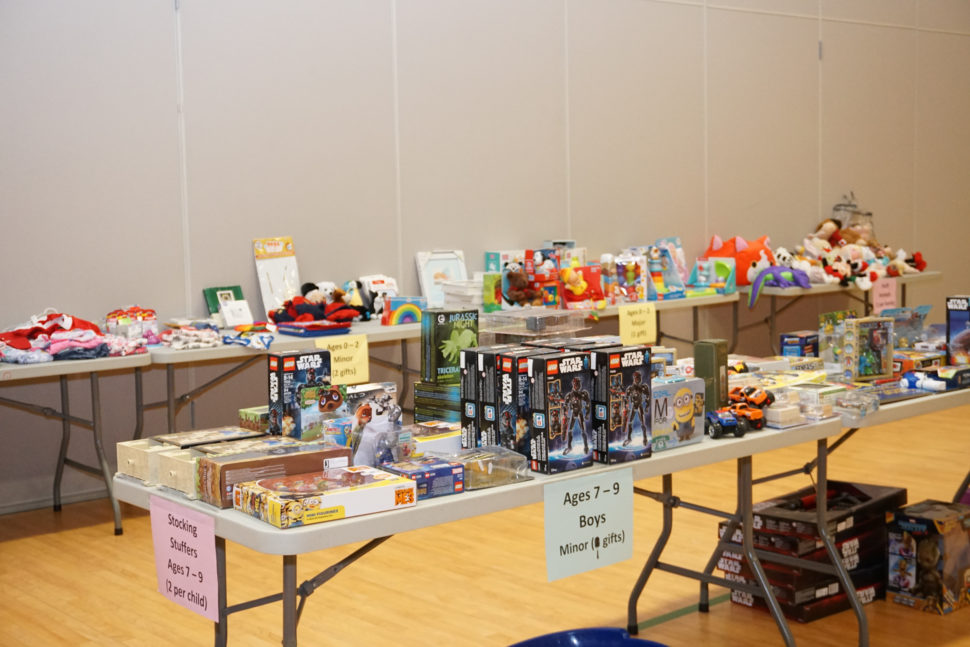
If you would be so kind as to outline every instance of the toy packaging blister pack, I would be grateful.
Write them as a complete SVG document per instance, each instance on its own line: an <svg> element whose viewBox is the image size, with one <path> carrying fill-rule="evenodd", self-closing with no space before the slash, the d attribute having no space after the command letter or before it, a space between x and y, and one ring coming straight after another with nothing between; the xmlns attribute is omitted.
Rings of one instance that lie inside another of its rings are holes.
<svg viewBox="0 0 970 647"><path fill-rule="evenodd" d="M486 446L477 448L466 448L455 454L436 455L442 459L464 465L464 490L482 489L529 480L533 478L529 473L528 461L523 455L506 448L495 446Z"/></svg>
<svg viewBox="0 0 970 647"><path fill-rule="evenodd" d="M353 420L348 442L352 450L354 465L374 465L379 448L377 444L380 433L400 427L401 421L401 409L397 402L397 385L394 381L347 386L344 404L337 411L342 415L350 415Z"/></svg>
<svg viewBox="0 0 970 647"><path fill-rule="evenodd" d="M309 352L272 353L268 355L269 428L271 434L285 435L304 440L317 438L322 435L324 413L328 412L331 396L331 360L329 351L322 350Z"/></svg>
<svg viewBox="0 0 970 647"><path fill-rule="evenodd" d="M660 451L698 442L704 438L705 393L704 379L696 378L669 377L652 379L653 396L652 445L654 451Z"/></svg>
<svg viewBox="0 0 970 647"><path fill-rule="evenodd" d="M849 381L860 380L865 381L893 377L893 319L886 317L864 317L845 320L845 334L843 338L843 351L842 362L844 379Z"/></svg>
<svg viewBox="0 0 970 647"><path fill-rule="evenodd" d="M530 358L528 364L528 373L532 390L530 395L532 411L530 434L531 470L549 474L585 467L592 465L592 377L589 354L581 352L564 352Z"/></svg>
<svg viewBox="0 0 970 647"><path fill-rule="evenodd" d="M590 360L593 377L593 457L596 462L613 463L648 458L652 452L652 401L650 372L651 354L649 346L625 346L617 348L595 350L590 353Z"/></svg>

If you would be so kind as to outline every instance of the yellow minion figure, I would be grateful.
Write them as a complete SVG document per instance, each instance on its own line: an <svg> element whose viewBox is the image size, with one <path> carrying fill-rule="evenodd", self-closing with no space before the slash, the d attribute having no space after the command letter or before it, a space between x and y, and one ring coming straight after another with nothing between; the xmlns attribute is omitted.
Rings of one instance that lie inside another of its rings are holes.
<svg viewBox="0 0 970 647"><path fill-rule="evenodd" d="M684 441L692 437L694 433L694 394L690 388L684 387L677 391L674 400L674 410L675 418L672 424L672 429L676 434L679 441Z"/></svg>

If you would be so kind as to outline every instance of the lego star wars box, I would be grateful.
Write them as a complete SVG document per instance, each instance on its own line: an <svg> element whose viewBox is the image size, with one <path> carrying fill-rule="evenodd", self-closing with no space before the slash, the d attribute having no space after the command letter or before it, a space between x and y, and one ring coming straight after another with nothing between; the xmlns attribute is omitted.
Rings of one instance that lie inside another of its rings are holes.
<svg viewBox="0 0 970 647"><path fill-rule="evenodd" d="M421 320L421 376L424 381L441 384L458 384L460 380L459 358L461 349L478 346L478 310L454 310L432 309L426 311Z"/></svg>
<svg viewBox="0 0 970 647"><path fill-rule="evenodd" d="M615 348L595 350L590 353L590 360L593 377L593 458L595 462L614 463L647 458L652 454L652 403L650 371L651 353L649 346L623 346Z"/></svg>
<svg viewBox="0 0 970 647"><path fill-rule="evenodd" d="M892 602L920 610L945 614L970 604L970 506L965 504L927 500L906 507L886 515L889 533L889 568L888 597Z"/></svg>
<svg viewBox="0 0 970 647"><path fill-rule="evenodd" d="M329 351L321 350L310 352L268 353L269 430L271 434L284 435L306 440L321 437L323 426L323 416L329 406L328 395L330 391L331 360Z"/></svg>
<svg viewBox="0 0 970 647"><path fill-rule="evenodd" d="M970 295L960 295L946 298L946 331L947 363L951 365L970 365Z"/></svg>
<svg viewBox="0 0 970 647"><path fill-rule="evenodd" d="M498 357L501 352L522 348L516 345L502 346L480 347L476 355L477 373L477 385L478 435L474 446L481 446L498 445L499 425L498 415L499 387Z"/></svg>
<svg viewBox="0 0 970 647"><path fill-rule="evenodd" d="M653 418L652 423L652 451L661 451L701 441L704 437L705 391L704 379L698 378L669 377L652 379Z"/></svg>
<svg viewBox="0 0 970 647"><path fill-rule="evenodd" d="M417 500L422 500L439 496L460 493L464 491L464 467L461 463L450 461L434 456L413 457L407 460L382 465L382 469L408 478L416 483Z"/></svg>
<svg viewBox="0 0 970 647"><path fill-rule="evenodd" d="M477 447L480 435L479 412L479 387L478 356L479 352L492 351L511 348L513 344L499 344L495 345L461 349L459 356L461 416L462 447L467 448Z"/></svg>
<svg viewBox="0 0 970 647"><path fill-rule="evenodd" d="M530 467L534 471L550 474L585 467L592 465L591 427L592 423L592 378L589 353L565 352L529 358L528 371L531 387Z"/></svg>
<svg viewBox="0 0 970 647"><path fill-rule="evenodd" d="M495 357L496 385L495 402L497 423L492 427L492 431L483 427L481 438L481 446L496 445L508 448L529 457L531 439L529 421L531 416L530 387L528 372L528 358L555 352L550 349L523 347L507 349L499 352Z"/></svg>

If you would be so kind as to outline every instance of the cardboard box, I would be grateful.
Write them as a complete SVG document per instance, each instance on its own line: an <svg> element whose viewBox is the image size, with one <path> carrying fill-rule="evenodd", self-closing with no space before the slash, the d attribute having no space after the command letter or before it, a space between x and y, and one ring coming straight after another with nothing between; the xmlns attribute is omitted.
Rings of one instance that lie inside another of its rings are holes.
<svg viewBox="0 0 970 647"><path fill-rule="evenodd" d="M499 345L483 346L476 348L466 348L461 350L459 358L461 414L462 442L462 447L473 448L478 446L480 434L478 352L510 348L513 344L497 344Z"/></svg>
<svg viewBox="0 0 970 647"><path fill-rule="evenodd" d="M417 421L409 427L414 443L414 456L420 456L428 453L445 454L453 454L461 451L461 426L459 422L436 420L431 421Z"/></svg>
<svg viewBox="0 0 970 647"><path fill-rule="evenodd" d="M549 474L585 467L592 465L592 397L592 378L589 353L580 352L564 352L528 358L528 374L531 387L530 464L531 470Z"/></svg>
<svg viewBox="0 0 970 647"><path fill-rule="evenodd" d="M890 601L920 610L946 614L970 604L970 505L928 500L895 511L886 517L889 531L889 573L888 596Z"/></svg>
<svg viewBox="0 0 970 647"><path fill-rule="evenodd" d="M947 364L954 365L970 365L970 296L962 295L946 298L946 330Z"/></svg>
<svg viewBox="0 0 970 647"><path fill-rule="evenodd" d="M118 472L137 478L148 484L155 484L159 483L158 464L158 455L163 452L169 452L217 442L228 442L240 439L263 437L263 433L238 427L220 427L218 428L179 432L135 440L118 442L116 446Z"/></svg>
<svg viewBox="0 0 970 647"><path fill-rule="evenodd" d="M269 433L269 405L259 406L239 409L238 414L239 426L245 429L256 431L265 434Z"/></svg>
<svg viewBox="0 0 970 647"><path fill-rule="evenodd" d="M334 467L342 467L350 464L350 448L325 444L299 444L236 454L205 456L198 458L197 489L202 501L221 508L233 507L233 485L243 482L318 471Z"/></svg>
<svg viewBox="0 0 970 647"><path fill-rule="evenodd" d="M803 330L780 334L780 347L781 355L787 357L818 357L819 343L819 338L818 331L812 330Z"/></svg>
<svg viewBox="0 0 970 647"><path fill-rule="evenodd" d="M651 356L651 347L639 345L596 350L591 352L590 361L593 378L593 461L604 463L614 463L647 458L652 455L652 409L653 405L650 374Z"/></svg>
<svg viewBox="0 0 970 647"><path fill-rule="evenodd" d="M411 507L416 504L416 485L414 481L378 468L363 466L333 468L316 472L266 478L236 484L231 495L231 505L241 511L282 529L307 525L389 510Z"/></svg>
<svg viewBox="0 0 970 647"><path fill-rule="evenodd" d="M331 392L331 360L329 350L308 352L269 353L267 357L268 369L269 433L308 440L321 437L324 414L332 411L338 404L334 393L339 394L339 390Z"/></svg>
<svg viewBox="0 0 970 647"><path fill-rule="evenodd" d="M459 359L461 349L478 346L478 313L477 309L467 310L430 309L421 318L421 378L425 381L438 384L458 384L460 380L460 370Z"/></svg>
<svg viewBox="0 0 970 647"><path fill-rule="evenodd" d="M532 412L530 398L530 385L528 373L528 358L555 352L549 349L528 347L513 347L499 352L494 359L494 389L495 425L482 425L479 446L502 446L529 457L531 436L530 429L530 419ZM480 398L482 409L486 411L490 405ZM491 381L491 376L484 376L484 383Z"/></svg>
<svg viewBox="0 0 970 647"><path fill-rule="evenodd" d="M409 460L385 464L381 468L392 473L398 474L415 482L417 499L422 500L434 497L464 492L464 466L460 463L447 460L433 456L423 457L414 457Z"/></svg>
<svg viewBox="0 0 970 647"><path fill-rule="evenodd" d="M653 418L652 423L652 451L661 451L698 442L704 439L705 383L701 378L668 377L652 379Z"/></svg>
<svg viewBox="0 0 970 647"><path fill-rule="evenodd" d="M712 411L728 406L727 341L723 339L707 339L694 341L694 377L700 378L704 381L705 389L705 411Z"/></svg>

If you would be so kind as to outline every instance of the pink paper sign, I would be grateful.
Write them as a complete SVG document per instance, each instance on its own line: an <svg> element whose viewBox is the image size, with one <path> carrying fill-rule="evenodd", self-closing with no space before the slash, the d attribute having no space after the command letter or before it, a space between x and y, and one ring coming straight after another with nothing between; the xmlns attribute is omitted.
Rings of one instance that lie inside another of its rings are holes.
<svg viewBox="0 0 970 647"><path fill-rule="evenodd" d="M218 582L216 560L214 521L212 517L158 497L151 496L150 509L158 589L165 597L213 621L218 622Z"/></svg>
<svg viewBox="0 0 970 647"><path fill-rule="evenodd" d="M872 312L878 315L883 310L897 307L897 283L895 278L885 278L876 281L872 284L871 293Z"/></svg>

